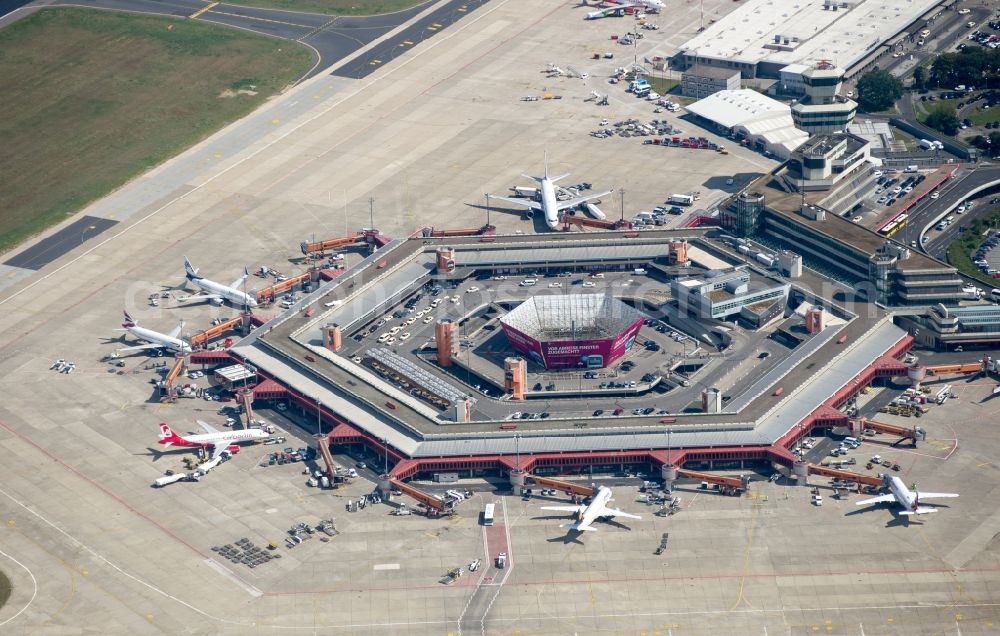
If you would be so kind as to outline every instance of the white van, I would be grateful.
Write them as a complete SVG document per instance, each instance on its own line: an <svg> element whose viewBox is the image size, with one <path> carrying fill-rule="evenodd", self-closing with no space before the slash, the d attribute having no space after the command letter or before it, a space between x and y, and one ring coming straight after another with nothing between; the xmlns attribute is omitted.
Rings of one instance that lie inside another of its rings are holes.
<svg viewBox="0 0 1000 636"><path fill-rule="evenodd" d="M635 268L633 271L634 275L645 275L647 274L647 270L643 268Z"/></svg>
<svg viewBox="0 0 1000 636"><path fill-rule="evenodd" d="M533 286L537 285L537 279L533 278L529 278L522 280L519 284L519 286L524 287Z"/></svg>

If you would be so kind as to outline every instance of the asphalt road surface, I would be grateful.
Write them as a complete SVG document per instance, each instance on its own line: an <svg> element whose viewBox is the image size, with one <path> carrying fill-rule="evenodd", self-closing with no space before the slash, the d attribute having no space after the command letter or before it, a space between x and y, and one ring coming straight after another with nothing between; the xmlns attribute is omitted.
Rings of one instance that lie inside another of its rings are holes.
<svg viewBox="0 0 1000 636"><path fill-rule="evenodd" d="M487 2L489 0L451 0L450 2L417 21L398 34L380 43L358 58L336 70L333 74L338 76L359 79L368 75L419 43L434 36L448 26Z"/></svg>
<svg viewBox="0 0 1000 636"><path fill-rule="evenodd" d="M116 225L118 221L90 216L84 216L50 236L34 244L5 261L4 265L34 270L38 270L79 246L85 241L93 238L102 232Z"/></svg>
<svg viewBox="0 0 1000 636"><path fill-rule="evenodd" d="M941 191L941 196L935 200L927 199L928 203L921 203L914 207L907 227L894 238L907 245L911 241L919 241L919 236L925 227L950 208L954 207L969 197L969 192L994 182L1000 187L1000 165L984 165L950 182ZM973 208L972 212L960 218L962 223L956 222L933 240L924 245L923 249L930 255L936 258L943 258L949 244L959 233L959 226L965 224L990 206L980 205Z"/></svg>
<svg viewBox="0 0 1000 636"><path fill-rule="evenodd" d="M71 6L107 9L181 17L230 26L306 44L313 49L315 65L304 77L309 77L323 72L334 64L407 22L429 7L430 1L406 10L390 14L355 17L343 17L320 14L286 11L196 0L74 0ZM30 4L16 0L0 0L0 16L25 4L30 7L59 6L63 3L44 0ZM462 3L456 0L442 7L439 11L452 7L453 13ZM458 19L465 12L459 12L454 19L439 21L443 27Z"/></svg>

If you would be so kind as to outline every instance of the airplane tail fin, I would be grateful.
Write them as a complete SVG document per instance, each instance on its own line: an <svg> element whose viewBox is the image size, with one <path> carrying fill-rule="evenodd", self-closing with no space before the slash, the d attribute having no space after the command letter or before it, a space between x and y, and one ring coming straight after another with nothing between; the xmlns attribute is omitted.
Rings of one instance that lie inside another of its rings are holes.
<svg viewBox="0 0 1000 636"><path fill-rule="evenodd" d="M598 530L590 526L581 526L576 523L571 523L569 524L564 524L560 525L560 528L578 531L584 531L595 532Z"/></svg>
<svg viewBox="0 0 1000 636"><path fill-rule="evenodd" d="M168 446L170 446L180 441L183 441L181 437L176 434L165 422L160 422L160 428L159 443Z"/></svg>
<svg viewBox="0 0 1000 636"><path fill-rule="evenodd" d="M191 279L197 277L199 270L193 266L189 259L185 255L184 261L187 278Z"/></svg>
<svg viewBox="0 0 1000 636"><path fill-rule="evenodd" d="M135 327L137 323L130 315L126 310L123 310L123 313L125 321L122 325L123 328L127 329L131 327Z"/></svg>

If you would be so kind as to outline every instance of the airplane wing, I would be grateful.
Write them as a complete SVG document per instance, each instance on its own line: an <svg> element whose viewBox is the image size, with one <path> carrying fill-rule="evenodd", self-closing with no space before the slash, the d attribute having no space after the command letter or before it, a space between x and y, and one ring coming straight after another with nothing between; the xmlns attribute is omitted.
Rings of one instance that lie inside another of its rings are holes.
<svg viewBox="0 0 1000 636"><path fill-rule="evenodd" d="M856 502L858 506L877 503L891 502L895 502L895 497L891 494L887 494L863 500Z"/></svg>
<svg viewBox="0 0 1000 636"><path fill-rule="evenodd" d="M214 460L221 456L222 453L228 449L229 443L223 442L216 442L213 447L213 454L211 459Z"/></svg>
<svg viewBox="0 0 1000 636"><path fill-rule="evenodd" d="M940 493L917 491L917 498L920 502L926 499L939 498L952 498L959 497L959 494L953 493Z"/></svg>
<svg viewBox="0 0 1000 636"><path fill-rule="evenodd" d="M115 349L116 353L119 353L129 351L136 351L152 349L161 348L164 346L153 343L148 343L150 344L145 344L121 348Z"/></svg>
<svg viewBox="0 0 1000 636"><path fill-rule="evenodd" d="M599 198L611 193L613 191L607 191L605 192L597 193L580 196L561 201L557 201L557 205L560 210L570 209L588 201Z"/></svg>
<svg viewBox="0 0 1000 636"><path fill-rule="evenodd" d="M172 338L176 338L182 330L184 325L182 320L173 330L166 335Z"/></svg>
<svg viewBox="0 0 1000 636"><path fill-rule="evenodd" d="M201 420L197 420L197 423L208 433L219 433L220 431L209 424Z"/></svg>
<svg viewBox="0 0 1000 636"><path fill-rule="evenodd" d="M609 515L614 516L618 516L635 519L641 519L642 517L640 516L624 512L620 510L611 508L605 508L604 515L605 516Z"/></svg>
<svg viewBox="0 0 1000 636"><path fill-rule="evenodd" d="M534 210L541 210L542 208L541 204L531 199L506 197L494 195L490 195L490 199L499 199L508 202L528 207Z"/></svg>
<svg viewBox="0 0 1000 636"><path fill-rule="evenodd" d="M539 509L546 510L554 511L571 512L578 512L581 508L578 506L543 506Z"/></svg>
<svg viewBox="0 0 1000 636"><path fill-rule="evenodd" d="M223 300L222 296L218 294L195 294L190 296L175 298L176 301L181 304L207 301L215 299L218 300Z"/></svg>

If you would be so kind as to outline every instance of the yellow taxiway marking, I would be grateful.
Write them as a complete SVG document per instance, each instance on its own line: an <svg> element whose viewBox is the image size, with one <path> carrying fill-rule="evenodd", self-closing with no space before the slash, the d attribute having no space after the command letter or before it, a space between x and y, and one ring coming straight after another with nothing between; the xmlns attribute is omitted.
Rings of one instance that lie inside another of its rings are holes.
<svg viewBox="0 0 1000 636"><path fill-rule="evenodd" d="M280 123L280 119L276 118L272 118L270 122L271 124L276 125Z"/></svg>
<svg viewBox="0 0 1000 636"><path fill-rule="evenodd" d="M463 5L456 10L459 12L466 12L468 9L466 5Z"/></svg>
<svg viewBox="0 0 1000 636"><path fill-rule="evenodd" d="M374 59L370 61L370 65L378 65L382 63L383 62L379 59Z"/></svg>
<svg viewBox="0 0 1000 636"><path fill-rule="evenodd" d="M212 2L195 12L188 17L191 19L196 19L205 13L209 11L220 4L220 2Z"/></svg>
<svg viewBox="0 0 1000 636"><path fill-rule="evenodd" d="M437 23L434 23L428 27L427 26L428 30L436 30L442 27L442 25Z"/></svg>

